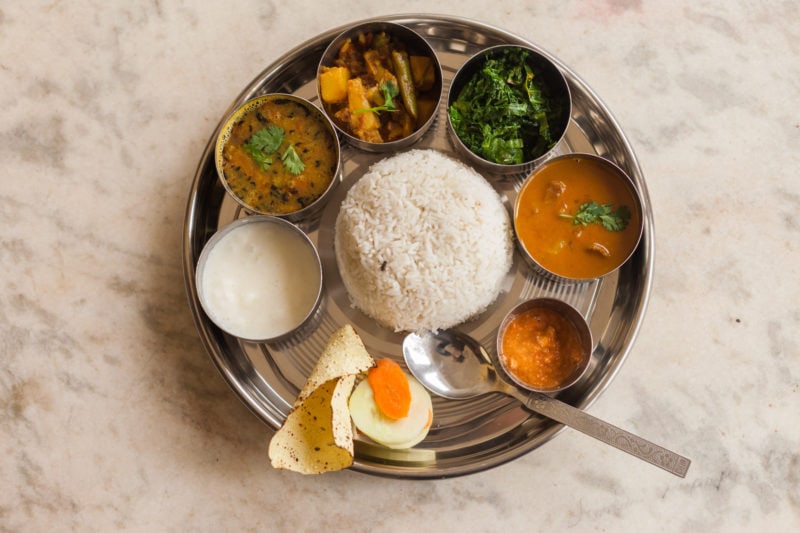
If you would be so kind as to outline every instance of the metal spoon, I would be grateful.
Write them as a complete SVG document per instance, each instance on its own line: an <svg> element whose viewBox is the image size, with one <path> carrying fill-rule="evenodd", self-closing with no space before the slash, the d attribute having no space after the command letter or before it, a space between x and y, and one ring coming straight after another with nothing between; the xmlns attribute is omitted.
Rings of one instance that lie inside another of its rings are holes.
<svg viewBox="0 0 800 533"><path fill-rule="evenodd" d="M411 333L406 336L403 343L403 353L407 366L416 379L432 392L443 397L456 400L470 398L492 392L500 392L516 398L529 409L600 440L680 477L685 477L691 462L688 458L684 457L594 417L577 408L541 393L524 391L506 381L496 370L487 352L476 340L461 332L449 330L421 334Z"/></svg>

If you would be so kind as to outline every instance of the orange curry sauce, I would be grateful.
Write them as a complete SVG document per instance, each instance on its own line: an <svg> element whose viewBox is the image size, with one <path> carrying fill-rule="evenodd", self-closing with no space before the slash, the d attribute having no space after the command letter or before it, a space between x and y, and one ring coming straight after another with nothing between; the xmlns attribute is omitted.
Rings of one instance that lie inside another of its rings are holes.
<svg viewBox="0 0 800 533"><path fill-rule="evenodd" d="M560 276L576 279L588 279L601 276L613 270L625 261L638 243L640 232L640 217L633 195L622 178L605 166L589 159L571 157L551 161L540 168L521 190L514 219L517 236L524 247L539 265ZM615 207L626 206L631 212L631 219L623 231L609 231L599 224L577 225L565 215L574 215L582 204L592 201L601 204L612 203Z"/></svg>
<svg viewBox="0 0 800 533"><path fill-rule="evenodd" d="M534 308L524 312L512 319L503 333L501 357L506 370L522 382L535 389L546 390L559 388L570 377L583 360L582 348L577 330L569 321L556 312L549 309Z"/></svg>

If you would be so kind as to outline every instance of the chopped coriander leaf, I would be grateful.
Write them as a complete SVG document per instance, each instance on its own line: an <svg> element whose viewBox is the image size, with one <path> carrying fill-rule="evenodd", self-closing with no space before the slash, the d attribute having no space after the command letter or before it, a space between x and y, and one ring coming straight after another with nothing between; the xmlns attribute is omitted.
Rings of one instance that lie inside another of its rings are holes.
<svg viewBox="0 0 800 533"><path fill-rule="evenodd" d="M305 166L300 157L295 150L293 145L291 145L282 153L281 159L285 167L294 175L298 175L304 171Z"/></svg>
<svg viewBox="0 0 800 533"><path fill-rule="evenodd" d="M284 129L274 125L270 125L257 131L244 143L243 147L263 169L267 169L271 165L273 161L270 155L277 151L284 138Z"/></svg>
<svg viewBox="0 0 800 533"><path fill-rule="evenodd" d="M575 215L561 214L561 218L569 218L573 219L573 224L586 226L592 223L599 223L606 229L610 231L621 231L626 227L631 217L631 213L628 207L623 205L614 210L613 204L609 203L605 204L599 204L593 201L582 204Z"/></svg>
<svg viewBox="0 0 800 533"><path fill-rule="evenodd" d="M384 99L384 103L383 105L365 109L359 109L354 112L356 113L373 112L377 113L381 111L387 111L392 112L397 111L393 98L399 95L399 89L395 83L391 81L387 81L380 84L380 87L383 93Z"/></svg>
<svg viewBox="0 0 800 533"><path fill-rule="evenodd" d="M264 170L266 170L270 167L273 162L273 159L259 151L255 150L248 150L248 151L257 164Z"/></svg>

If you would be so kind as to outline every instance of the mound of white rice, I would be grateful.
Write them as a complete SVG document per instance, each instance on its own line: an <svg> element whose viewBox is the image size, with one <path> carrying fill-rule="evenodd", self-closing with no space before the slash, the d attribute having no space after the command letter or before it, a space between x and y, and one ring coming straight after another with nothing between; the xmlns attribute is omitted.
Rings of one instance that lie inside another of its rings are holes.
<svg viewBox="0 0 800 533"><path fill-rule="evenodd" d="M354 306L380 323L397 331L437 330L452 327L481 312L497 298L504 279L512 264L513 240L509 215L496 191L477 172L435 150L412 150L379 161L351 188L341 206L335 229L335 251L340 274Z"/></svg>

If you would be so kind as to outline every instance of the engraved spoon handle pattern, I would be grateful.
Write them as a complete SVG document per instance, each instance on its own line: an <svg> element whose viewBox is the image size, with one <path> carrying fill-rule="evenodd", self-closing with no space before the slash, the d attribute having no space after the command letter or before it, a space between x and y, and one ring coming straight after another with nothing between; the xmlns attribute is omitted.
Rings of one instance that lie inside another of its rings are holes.
<svg viewBox="0 0 800 533"><path fill-rule="evenodd" d="M520 393L518 398L531 410L557 421L648 462L684 479L691 463L690 459L684 457L586 413L581 410L543 394L534 392L527 395Z"/></svg>

